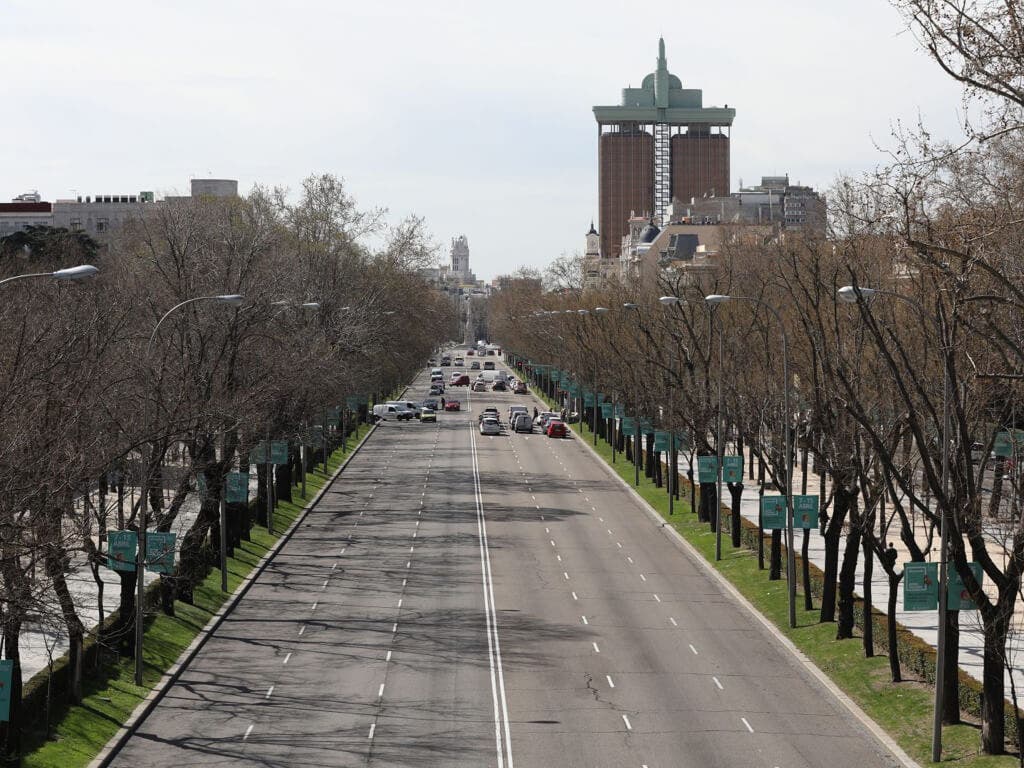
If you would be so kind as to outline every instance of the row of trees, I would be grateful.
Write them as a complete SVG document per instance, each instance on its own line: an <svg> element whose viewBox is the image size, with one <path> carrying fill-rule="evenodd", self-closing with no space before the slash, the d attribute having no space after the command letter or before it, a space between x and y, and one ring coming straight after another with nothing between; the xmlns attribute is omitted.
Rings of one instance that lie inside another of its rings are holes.
<svg viewBox="0 0 1024 768"><path fill-rule="evenodd" d="M308 425L323 423L325 408L389 392L407 378L453 328L453 307L424 285L416 270L433 261L433 248L420 219L386 227L381 212L361 210L335 177L307 178L297 202L291 203L282 191L256 188L247 197L179 199L141 208L140 214L101 246L79 234L40 229L0 240L0 269L5 276L53 270L88 261L100 268L98 276L82 282L17 281L0 288L0 591L4 656L14 662L12 720L6 732L8 753L18 751L19 640L26 623L62 623L70 642L72 697L80 697L85 626L68 583L68 571L84 559L97 577L106 564L105 533L110 530L136 529L145 503L151 530L171 531L186 499L204 487L199 513L183 537L177 572L163 581L164 609L172 612L174 597L190 601L192 589L216 561L219 504L227 472L247 465L248 452L260 439L310 440ZM120 649L132 651L135 573L122 571ZM188 299L241 293L238 305L208 299L181 306L154 331L165 312ZM138 487L145 475L152 492L125 506L125 488ZM245 535L244 509L231 525L233 541Z"/></svg>
<svg viewBox="0 0 1024 768"><path fill-rule="evenodd" d="M868 177L842 180L830 193L830 230L819 235L729 229L713 271L661 270L655 287L621 283L594 291L537 292L524 283L497 296L490 310L491 334L522 357L573 371L580 382L624 404L629 415L649 418L657 428L692 435L695 453L715 453L721 439L728 454L744 446L757 458L764 481L781 491L787 487L786 431L828 481L821 525L827 548L820 621L836 621L838 638L853 637L857 560L865 565L865 653L874 654L870 615L872 570L881 566L889 576L891 619L903 570L887 544L898 535L912 561L930 560L942 519L949 520L950 562L978 607L984 635L982 745L987 753L1004 752L1004 671L1024 560L1024 515L1020 505L1022 474L1011 458L992 458L997 433L1024 427L1024 258L1024 133L1021 129L1024 73L1019 2L897 2L928 53L966 88L968 113L975 116L965 143L956 146L934 141L923 128L899 133L891 162ZM958 722L958 611L947 612L943 713L945 722ZM714 516L714 485L701 488L702 514ZM782 381L781 333L788 339L789 381ZM709 293L754 299L711 305L703 300ZM717 382L722 381L724 433L718 434ZM975 579L968 563L980 563L987 589ZM772 573L777 576L780 541L774 539ZM784 413L782 387L790 389L792 408ZM900 680L899 661L892 652L892 677ZM879 290L870 300L858 288ZM660 302L662 296L679 297L680 303Z"/></svg>

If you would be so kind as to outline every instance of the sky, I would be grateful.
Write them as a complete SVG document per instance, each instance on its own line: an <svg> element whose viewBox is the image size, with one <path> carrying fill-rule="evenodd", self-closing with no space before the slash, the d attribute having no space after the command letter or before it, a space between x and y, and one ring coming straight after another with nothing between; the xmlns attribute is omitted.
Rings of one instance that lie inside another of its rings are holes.
<svg viewBox="0 0 1024 768"><path fill-rule="evenodd" d="M243 191L257 184L297 189L309 174L331 173L343 178L360 207L387 207L390 222L414 213L424 218L444 260L452 237L467 235L472 269L485 280L523 266L542 267L561 254L581 251L591 219L597 217L597 131L591 106L619 104L620 92L655 69L659 35L664 37L669 68L687 88L703 88L704 104L736 108L732 137L732 187L788 172L791 180L826 190L839 174L866 172L883 161L893 124L924 119L935 137L959 137L962 108L959 88L927 58L887 0L731 0L727 3L619 2L600 0L518 0L515 4L474 1L210 0L70 2L66 0L0 0L0 71L4 72L5 114L0 121L0 201L36 189L49 201L81 194L187 193L190 177L237 178Z"/></svg>

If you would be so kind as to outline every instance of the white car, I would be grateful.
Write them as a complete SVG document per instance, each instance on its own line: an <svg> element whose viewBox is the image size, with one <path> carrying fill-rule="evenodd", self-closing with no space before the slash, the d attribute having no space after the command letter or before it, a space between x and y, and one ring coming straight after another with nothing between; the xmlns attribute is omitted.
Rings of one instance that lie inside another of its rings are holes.
<svg viewBox="0 0 1024 768"><path fill-rule="evenodd" d="M511 405L508 411L508 415L510 424L516 413L528 413L528 410L526 406L518 405Z"/></svg>
<svg viewBox="0 0 1024 768"><path fill-rule="evenodd" d="M547 421L552 418L559 418L561 413L553 412L541 412L535 420L535 424L546 430Z"/></svg>
<svg viewBox="0 0 1024 768"><path fill-rule="evenodd" d="M497 419L488 417L481 420L479 428L481 434L486 435L501 435L501 428Z"/></svg>
<svg viewBox="0 0 1024 768"><path fill-rule="evenodd" d="M519 433L525 433L529 434L533 432L533 427L532 420L529 414L524 412L517 413L512 417L511 424L514 432Z"/></svg>

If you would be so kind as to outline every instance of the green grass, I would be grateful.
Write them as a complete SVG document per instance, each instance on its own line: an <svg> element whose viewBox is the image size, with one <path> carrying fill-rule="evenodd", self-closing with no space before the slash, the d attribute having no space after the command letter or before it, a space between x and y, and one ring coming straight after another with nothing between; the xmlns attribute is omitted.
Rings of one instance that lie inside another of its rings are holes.
<svg viewBox="0 0 1024 768"><path fill-rule="evenodd" d="M768 581L768 571L758 569L756 553L745 548L733 549L728 535L723 537L722 561L714 562L715 538L707 523L700 523L691 511L686 492L674 504L675 515L669 516L667 490L658 487L641 472L637 492L713 566L723 574L760 613L766 617L825 673L914 759L923 765L930 764L933 694L933 689L918 682L890 683L888 656L881 654L865 659L860 638L837 641L835 624L818 622L818 611L803 612L803 596L798 597L797 628L788 627L788 601L785 581ZM943 727L943 763L974 768L1008 768L1019 764L1015 755L991 756L980 754L980 729L972 724ZM597 446L593 446L593 435L585 424L573 424L576 439L585 440L630 486L634 485L635 475L633 464L618 452L613 466L611 447L599 437Z"/></svg>
<svg viewBox="0 0 1024 768"><path fill-rule="evenodd" d="M194 591L194 606L176 601L174 618L159 614L147 625L144 644L144 686L134 685L134 660L127 658L108 666L102 679L86 679L83 703L56 714L49 740L42 733L26 737L26 754L22 764L28 768L73 768L86 765L95 757L211 618L300 514L307 501L314 497L369 430L368 425L360 425L356 435L348 439L348 451L336 450L328 459L328 472L324 473L322 464L307 474L307 500L301 499L301 486L292 489L293 503L281 502L275 511L275 534L269 534L264 526L255 526L251 532L251 541L242 543L228 561L228 594L220 591L220 569L214 569Z"/></svg>

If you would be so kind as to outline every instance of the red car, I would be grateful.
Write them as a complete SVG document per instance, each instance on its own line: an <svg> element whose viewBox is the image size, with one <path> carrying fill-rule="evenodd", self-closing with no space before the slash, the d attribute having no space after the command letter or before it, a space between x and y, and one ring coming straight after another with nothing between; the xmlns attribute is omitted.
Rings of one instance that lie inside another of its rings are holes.
<svg viewBox="0 0 1024 768"><path fill-rule="evenodd" d="M461 411L461 406L460 401L448 399L445 404L445 411Z"/></svg>
<svg viewBox="0 0 1024 768"><path fill-rule="evenodd" d="M451 377L450 386L470 386L470 378L468 374L462 374L463 375Z"/></svg>
<svg viewBox="0 0 1024 768"><path fill-rule="evenodd" d="M471 349L466 352L466 356L473 356L475 355L475 351Z"/></svg>
<svg viewBox="0 0 1024 768"><path fill-rule="evenodd" d="M548 421L546 433L549 438L553 437L564 438L567 434L567 430L565 424L557 419L552 419Z"/></svg>

